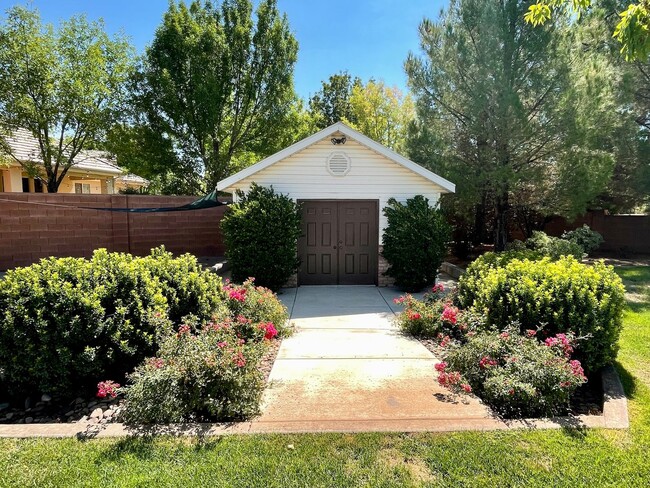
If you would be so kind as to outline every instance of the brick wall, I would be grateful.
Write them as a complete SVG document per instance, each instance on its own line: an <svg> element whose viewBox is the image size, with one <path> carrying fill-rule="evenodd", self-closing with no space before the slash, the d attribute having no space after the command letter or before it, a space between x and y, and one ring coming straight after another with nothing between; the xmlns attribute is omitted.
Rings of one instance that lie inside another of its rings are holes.
<svg viewBox="0 0 650 488"><path fill-rule="evenodd" d="M544 226L544 231L550 235L560 237L565 230L572 230L586 224L592 229L600 233L605 240L598 251L609 254L623 255L632 254L650 254L650 215L610 215L600 212L590 212L572 222L557 216ZM523 235L520 231L516 231L510 236L514 239L523 239Z"/></svg>
<svg viewBox="0 0 650 488"><path fill-rule="evenodd" d="M140 255L147 254L152 247L163 245L170 251L176 253L189 252L198 256L222 256L225 250L218 223L227 207L220 207L198 211L142 214L113 212L84 209L78 207L121 208L147 208L179 206L194 201L196 197L181 197L126 195L27 194L19 193L0 193L0 270L28 265L48 256L68 256L89 257L95 249L105 248L111 251L122 251Z"/></svg>
<svg viewBox="0 0 650 488"><path fill-rule="evenodd" d="M394 278L390 277L384 275L384 272L388 269L389 265L388 261L384 258L382 254L383 250L383 246L379 245L378 270L378 286L392 286L394 283Z"/></svg>

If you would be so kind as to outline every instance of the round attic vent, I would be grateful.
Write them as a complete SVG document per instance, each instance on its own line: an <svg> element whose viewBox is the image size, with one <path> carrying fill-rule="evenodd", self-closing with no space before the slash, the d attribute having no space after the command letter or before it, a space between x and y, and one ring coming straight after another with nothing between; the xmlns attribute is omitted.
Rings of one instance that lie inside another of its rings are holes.
<svg viewBox="0 0 650 488"><path fill-rule="evenodd" d="M330 174L334 176L343 176L347 174L350 169L350 159L345 153L341 152L332 152L327 159L327 168Z"/></svg>

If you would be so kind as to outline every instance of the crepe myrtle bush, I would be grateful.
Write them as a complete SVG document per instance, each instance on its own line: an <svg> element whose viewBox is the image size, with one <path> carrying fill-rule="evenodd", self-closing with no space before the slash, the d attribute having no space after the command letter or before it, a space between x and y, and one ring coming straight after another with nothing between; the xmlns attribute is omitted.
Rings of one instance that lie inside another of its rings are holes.
<svg viewBox="0 0 650 488"><path fill-rule="evenodd" d="M243 329L250 325L242 321L223 321L219 322L209 322L194 333L191 324L183 324L175 334L169 335L163 343L157 355L144 361L129 377L129 384L119 391L125 395L125 404L121 419L129 424L174 423L193 421L223 421L247 418L259 412L259 404L264 385L263 377L259 364L265 350L265 343L274 337L267 324L257 324L258 333L247 338L242 336Z"/></svg>
<svg viewBox="0 0 650 488"><path fill-rule="evenodd" d="M502 332L486 331L468 337L465 343L453 343L446 347L443 356L444 360L434 366L438 372L438 383L455 392L473 392L498 413L509 418L548 416L566 413L571 395L586 379L580 362L570 358L573 347L573 336L560 334L542 341L537 338L538 330L530 329L521 334L517 329L507 329Z"/></svg>
<svg viewBox="0 0 650 488"><path fill-rule="evenodd" d="M427 285L434 282L447 250L446 243L450 240L451 231L450 227L439 209L430 205L428 199L420 194L402 203L393 198L388 200L388 205L382 210L387 219L387 225L383 237L383 255L390 265L385 274L395 279L395 284L405 291L414 292L419 291Z"/></svg>
<svg viewBox="0 0 650 488"><path fill-rule="evenodd" d="M302 235L300 209L299 205L287 196L275 192L272 187L264 187L253 183L248 193L237 191L237 203L232 204L221 221L221 228L226 246L226 252L231 265L233 281L240 283L253 276L258 284L276 291L297 271L299 263L297 256L297 240Z"/></svg>

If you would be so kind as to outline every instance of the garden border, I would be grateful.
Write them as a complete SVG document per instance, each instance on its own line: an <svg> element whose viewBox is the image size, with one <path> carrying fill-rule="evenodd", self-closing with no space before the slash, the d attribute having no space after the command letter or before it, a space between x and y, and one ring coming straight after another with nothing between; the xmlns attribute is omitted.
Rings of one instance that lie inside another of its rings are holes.
<svg viewBox="0 0 650 488"><path fill-rule="evenodd" d="M390 419L359 421L341 420L320 420L293 422L286 421L268 422L249 421L224 424L210 423L195 423L168 425L128 427L120 423L101 424L82 423L34 424L0 424L0 438L77 438L81 440L95 438L110 438L132 436L166 435L179 436L216 436L238 434L353 432L435 432L480 431L532 429L590 428L625 429L630 427L625 393L617 371L612 365L602 370L602 383L604 395L603 414L556 417L545 419L526 419L505 421L497 418L401 419Z"/></svg>

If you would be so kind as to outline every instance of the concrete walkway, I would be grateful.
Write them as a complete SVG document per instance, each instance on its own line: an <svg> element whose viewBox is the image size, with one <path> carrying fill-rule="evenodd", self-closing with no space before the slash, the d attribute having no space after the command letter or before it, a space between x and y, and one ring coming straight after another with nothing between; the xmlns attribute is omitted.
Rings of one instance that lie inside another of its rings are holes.
<svg viewBox="0 0 650 488"><path fill-rule="evenodd" d="M437 384L434 364L439 361L419 342L400 334L392 321L401 308L392 301L401 295L396 289L369 286L304 286L297 289L287 290L280 296L291 312L291 319L297 329L293 336L283 341L269 379L269 386L265 392L262 407L262 415L253 421L255 431L302 431L357 430L363 426L369 430L397 429L404 430L432 421L483 420L490 418L490 411L474 397L464 397L462 402L451 400L446 390Z"/></svg>

